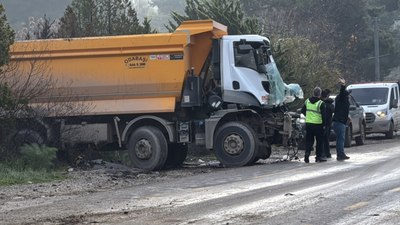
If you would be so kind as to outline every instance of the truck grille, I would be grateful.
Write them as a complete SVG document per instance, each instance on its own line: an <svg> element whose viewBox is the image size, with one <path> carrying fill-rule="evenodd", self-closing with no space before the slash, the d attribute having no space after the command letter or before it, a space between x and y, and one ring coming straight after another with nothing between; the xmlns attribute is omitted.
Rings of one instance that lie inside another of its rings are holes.
<svg viewBox="0 0 400 225"><path fill-rule="evenodd" d="M375 115L372 113L366 113L366 123L373 123L375 120Z"/></svg>

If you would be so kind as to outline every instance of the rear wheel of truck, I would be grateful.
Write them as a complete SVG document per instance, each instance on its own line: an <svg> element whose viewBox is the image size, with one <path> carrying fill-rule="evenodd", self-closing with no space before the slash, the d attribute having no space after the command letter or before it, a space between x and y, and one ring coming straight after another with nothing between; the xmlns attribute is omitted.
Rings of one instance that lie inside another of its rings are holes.
<svg viewBox="0 0 400 225"><path fill-rule="evenodd" d="M394 135L394 126L392 121L389 126L389 131L385 133L385 137L388 139L393 139Z"/></svg>
<svg viewBox="0 0 400 225"><path fill-rule="evenodd" d="M146 170L157 170L161 169L164 165L166 161L168 153L168 145L165 137L162 132L158 128L151 126L145 126L139 128L132 133L129 140L128 145L128 151L129 155L134 167Z"/></svg>
<svg viewBox="0 0 400 225"><path fill-rule="evenodd" d="M187 156L188 150L188 145L186 145L179 143L170 143L168 146L168 154L167 159L165 164L164 169L167 169L179 167L182 165L185 160Z"/></svg>
<svg viewBox="0 0 400 225"><path fill-rule="evenodd" d="M362 123L360 127L360 134L359 136L355 138L356 145L364 145L366 137L365 126L366 125Z"/></svg>
<svg viewBox="0 0 400 225"><path fill-rule="evenodd" d="M46 142L46 135L41 132L28 128L24 128L19 130L14 134L13 138L13 142L14 146L17 150L18 151L20 147L24 146L25 145L33 145L31 144L44 145Z"/></svg>
<svg viewBox="0 0 400 225"><path fill-rule="evenodd" d="M260 144L256 134L253 129L246 124L241 122L229 122L220 127L216 133L214 140L214 148L217 159L224 165L229 167L242 166L247 165L253 163L258 154L258 150Z"/></svg>

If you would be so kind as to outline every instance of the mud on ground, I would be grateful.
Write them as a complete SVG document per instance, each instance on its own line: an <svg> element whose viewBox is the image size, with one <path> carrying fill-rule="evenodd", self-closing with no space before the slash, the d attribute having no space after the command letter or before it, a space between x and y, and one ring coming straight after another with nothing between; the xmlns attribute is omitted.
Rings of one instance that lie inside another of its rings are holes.
<svg viewBox="0 0 400 225"><path fill-rule="evenodd" d="M18 202L19 200L36 199L58 196L82 195L109 190L157 182L163 182L181 177L189 176L200 173L211 173L215 171L227 169L220 165L218 161L209 156L189 156L182 167L170 170L148 172L114 163L106 162L102 160L94 160L89 162L87 168L69 168L65 171L67 179L38 184L31 183L16 185L0 187L0 206L5 204L8 201ZM259 160L256 164L265 164L274 163L287 160L300 160L294 155L295 151L290 151L288 157L288 151L282 148L274 148L271 157L265 160ZM297 155L301 155L304 152L300 151Z"/></svg>

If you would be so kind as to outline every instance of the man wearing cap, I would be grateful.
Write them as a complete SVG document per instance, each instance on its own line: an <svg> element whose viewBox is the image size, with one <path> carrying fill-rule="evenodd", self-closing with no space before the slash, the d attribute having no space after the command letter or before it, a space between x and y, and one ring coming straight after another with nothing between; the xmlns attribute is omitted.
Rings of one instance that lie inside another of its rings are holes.
<svg viewBox="0 0 400 225"><path fill-rule="evenodd" d="M314 137L316 141L316 162L324 162L327 160L323 158L323 138L325 122L325 103L320 99L322 90L318 87L315 87L313 91L313 96L306 100L301 112L305 115L306 123L306 144L305 157L304 159L305 163L309 163L309 157L313 147L314 143Z"/></svg>
<svg viewBox="0 0 400 225"><path fill-rule="evenodd" d="M337 160L340 161L346 160L350 158L345 154L344 149L346 126L348 122L349 118L349 109L350 105L349 100L349 93L346 89L345 81L343 78L339 78L339 82L341 86L339 95L336 96L335 101L335 106L334 113L332 121L333 121L333 128L336 135L336 144Z"/></svg>

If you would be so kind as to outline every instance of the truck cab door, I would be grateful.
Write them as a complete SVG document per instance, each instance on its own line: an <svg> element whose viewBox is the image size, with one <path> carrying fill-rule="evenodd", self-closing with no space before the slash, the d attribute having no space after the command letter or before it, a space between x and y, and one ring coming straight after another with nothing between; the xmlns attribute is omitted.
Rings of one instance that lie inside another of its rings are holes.
<svg viewBox="0 0 400 225"><path fill-rule="evenodd" d="M222 62L223 66L222 86L223 84L223 98L224 102L227 102L239 104L247 106L260 106L264 103L263 98L269 95L267 86L262 84L270 82L265 74L261 72L257 62L256 47L251 43L258 43L256 42L249 42L243 45L239 42L224 43Z"/></svg>

